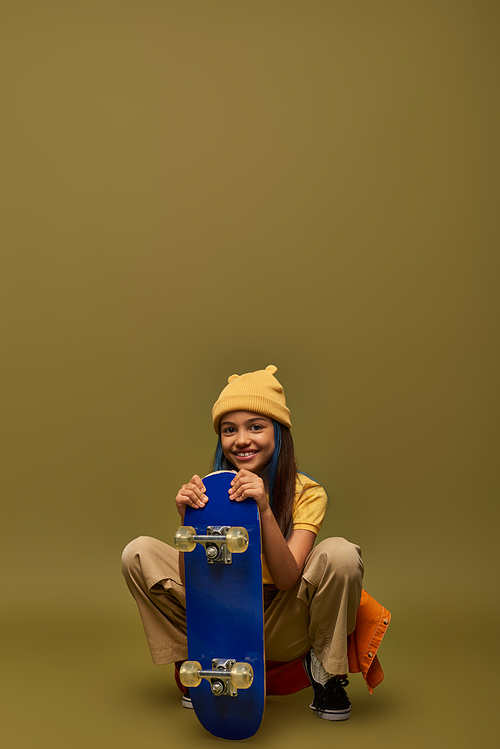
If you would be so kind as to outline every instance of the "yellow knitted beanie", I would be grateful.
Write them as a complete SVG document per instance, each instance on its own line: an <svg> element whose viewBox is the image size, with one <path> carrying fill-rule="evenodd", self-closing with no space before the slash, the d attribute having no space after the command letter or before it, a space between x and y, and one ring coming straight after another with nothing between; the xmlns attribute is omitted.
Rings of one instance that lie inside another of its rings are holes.
<svg viewBox="0 0 500 749"><path fill-rule="evenodd" d="M222 391L212 410L213 423L215 431L219 435L219 426L221 417L228 412L240 410L255 412L272 418L291 429L290 412L286 405L285 395L282 386L274 376L278 368L270 364L266 369L239 375L235 374L228 377L228 384Z"/></svg>

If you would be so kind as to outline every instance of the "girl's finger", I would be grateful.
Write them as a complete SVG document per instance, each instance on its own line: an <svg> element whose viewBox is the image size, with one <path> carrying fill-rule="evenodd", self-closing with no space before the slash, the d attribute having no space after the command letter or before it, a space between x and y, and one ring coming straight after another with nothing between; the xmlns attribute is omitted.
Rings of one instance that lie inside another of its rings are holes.
<svg viewBox="0 0 500 749"><path fill-rule="evenodd" d="M187 485L187 489L195 494L200 497L204 495L205 494L205 490L204 486L203 488L199 486L196 484L191 483Z"/></svg>
<svg viewBox="0 0 500 749"><path fill-rule="evenodd" d="M206 489L204 485L201 480L200 480L196 482L192 482L201 492L205 493L206 491Z"/></svg>
<svg viewBox="0 0 500 749"><path fill-rule="evenodd" d="M207 501L208 501L208 497L200 492L199 490L195 491L192 489L188 489L186 488L182 495L185 497L185 501L193 507L204 507Z"/></svg>

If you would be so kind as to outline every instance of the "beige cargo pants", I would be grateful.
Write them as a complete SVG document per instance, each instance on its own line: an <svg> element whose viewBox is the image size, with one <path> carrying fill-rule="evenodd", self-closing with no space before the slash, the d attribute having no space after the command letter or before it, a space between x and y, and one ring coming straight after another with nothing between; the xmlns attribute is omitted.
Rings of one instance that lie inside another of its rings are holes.
<svg viewBox="0 0 500 749"><path fill-rule="evenodd" d="M341 537L325 539L314 547L307 559L301 577L289 590L275 592L265 588L265 647L266 659L276 661L291 661L305 654L312 648L329 674L344 674L348 672L347 637L354 629L362 588L363 566L360 548ZM128 586L138 606L153 661L157 666L187 659L185 589L180 580L178 566L178 551L155 538L142 536L127 544L122 557L122 570Z"/></svg>

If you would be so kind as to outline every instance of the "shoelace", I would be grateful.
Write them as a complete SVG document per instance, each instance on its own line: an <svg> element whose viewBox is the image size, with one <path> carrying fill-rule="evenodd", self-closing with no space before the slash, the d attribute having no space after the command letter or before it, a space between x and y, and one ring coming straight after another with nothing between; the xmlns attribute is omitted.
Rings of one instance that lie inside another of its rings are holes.
<svg viewBox="0 0 500 749"><path fill-rule="evenodd" d="M345 688L349 683L348 678L340 676L335 676L326 683L325 688L325 692L320 701L319 708L324 707L332 703L338 703L338 707L348 707L350 704Z"/></svg>

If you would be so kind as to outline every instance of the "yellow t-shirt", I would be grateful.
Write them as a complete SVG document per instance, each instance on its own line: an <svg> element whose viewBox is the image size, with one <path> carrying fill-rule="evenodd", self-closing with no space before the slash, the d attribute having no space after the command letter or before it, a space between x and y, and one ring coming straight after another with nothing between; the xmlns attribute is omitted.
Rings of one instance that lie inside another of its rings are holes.
<svg viewBox="0 0 500 749"><path fill-rule="evenodd" d="M312 479L300 473L297 473L295 498L292 516L292 524L293 530L302 529L311 531L317 535L322 525L328 501L326 493L322 486ZM262 556L263 576L263 584L272 584L273 582L265 561L264 555Z"/></svg>

